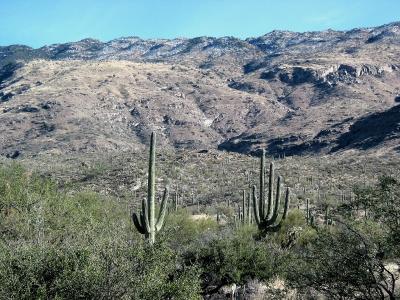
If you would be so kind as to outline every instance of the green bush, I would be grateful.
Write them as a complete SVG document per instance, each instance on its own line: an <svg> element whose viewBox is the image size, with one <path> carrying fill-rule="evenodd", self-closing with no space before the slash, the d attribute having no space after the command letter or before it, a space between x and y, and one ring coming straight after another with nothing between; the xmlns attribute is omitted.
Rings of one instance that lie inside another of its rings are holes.
<svg viewBox="0 0 400 300"><path fill-rule="evenodd" d="M50 245L26 245L16 248L2 247L0 259L0 299L96 299L100 298L113 299L123 298L128 299L164 299L170 297L177 299L198 299L200 289L199 274L196 268L189 268L183 269L177 268L178 258L168 246L160 245L153 247L146 245L129 246L125 245L105 245L101 248L54 247Z"/></svg>
<svg viewBox="0 0 400 300"><path fill-rule="evenodd" d="M59 249L49 246L43 247L36 245L25 245L21 247L10 249L3 249L0 259L1 272L0 277L2 284L0 288L1 299L55 299L53 298L78 299L93 298L96 294L94 287L98 285L96 274L89 262L89 253L83 250L63 249Z"/></svg>
<svg viewBox="0 0 400 300"><path fill-rule="evenodd" d="M171 245L179 251L181 251L183 247L187 247L192 243L197 240L203 235L207 234L211 234L216 231L217 231L218 227L216 220L209 218L195 220L189 215L187 211L183 210L178 210L178 211L168 216L166 222L165 230L161 234L161 238L168 241Z"/></svg>
<svg viewBox="0 0 400 300"><path fill-rule="evenodd" d="M221 286L234 283L238 284L242 284L251 279L267 280L279 274L280 270L279 266L282 262L283 256L283 252L272 244L260 241L256 241L253 237L256 233L256 227L244 226L231 236L222 236L213 238L205 244L199 245L195 243L192 249L185 254L187 264L197 264L202 270L203 289L207 290L207 287L213 287L217 291Z"/></svg>
<svg viewBox="0 0 400 300"><path fill-rule="evenodd" d="M386 272L379 247L365 236L351 229L343 229L333 231L325 230L320 230L316 239L300 252L298 253L297 257L291 260L288 266L287 273L287 277L291 285L302 291L312 288L332 299L354 299L354 297L361 299L380 299L385 292L386 294L385 286L388 287L388 291L393 293L391 287L394 283L390 276L386 276Z"/></svg>

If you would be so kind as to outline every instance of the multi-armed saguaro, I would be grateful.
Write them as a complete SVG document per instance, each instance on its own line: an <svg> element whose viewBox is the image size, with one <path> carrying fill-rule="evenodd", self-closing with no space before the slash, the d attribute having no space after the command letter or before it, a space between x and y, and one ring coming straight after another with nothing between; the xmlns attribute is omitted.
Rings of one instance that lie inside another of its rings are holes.
<svg viewBox="0 0 400 300"><path fill-rule="evenodd" d="M286 190L284 209L281 219L277 222L279 213L281 184L282 178L278 175L275 197L275 201L273 201L274 191L273 192L274 178L274 167L273 163L270 164L268 198L265 197L265 150L263 150L260 165L260 176L259 199L257 199L256 190L256 186L253 184L253 203L254 217L259 229L264 232L271 231L277 231L281 227L282 221L286 218L289 207L290 190L288 186ZM267 198L269 202L266 202Z"/></svg>
<svg viewBox="0 0 400 300"><path fill-rule="evenodd" d="M165 188L157 221L156 222L155 215L155 150L156 136L153 131L151 135L150 150L149 164L148 175L148 188L147 203L145 199L142 200L142 210L139 217L136 213L132 213L132 219L135 226L139 232L149 239L150 244L154 244L156 232L157 232L162 228L164 221L165 216L167 209L167 205L169 190L168 186Z"/></svg>

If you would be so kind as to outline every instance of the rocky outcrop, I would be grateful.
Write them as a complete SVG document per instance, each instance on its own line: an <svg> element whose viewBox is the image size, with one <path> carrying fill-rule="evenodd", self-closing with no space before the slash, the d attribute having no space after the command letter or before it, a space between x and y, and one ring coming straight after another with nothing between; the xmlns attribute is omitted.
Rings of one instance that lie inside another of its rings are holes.
<svg viewBox="0 0 400 300"><path fill-rule="evenodd" d="M340 135L336 141L336 146L332 148L331 152L333 152L345 149L357 149L366 150L381 145L385 142L395 141L400 142L400 105L397 105L386 111L369 114L357 120L349 127L348 131Z"/></svg>
<svg viewBox="0 0 400 300"><path fill-rule="evenodd" d="M320 154L325 154L354 149L359 150L369 150L378 147L391 147L395 150L400 141L400 104L382 112L371 113L356 119L352 118L348 118L327 128L322 130L312 137L301 135L291 135L283 136L278 138L270 139L264 134L241 134L240 136L234 137L220 144L218 149L222 150L236 152L244 152L258 155L262 148L266 149L269 154L273 155L282 156Z"/></svg>
<svg viewBox="0 0 400 300"><path fill-rule="evenodd" d="M323 84L334 85L340 83L355 83L358 78L368 75L378 77L383 76L387 73L390 73L399 68L395 65L377 65L365 64L355 65L342 63L329 66L328 67L324 66L304 67L300 66L281 66L271 70L262 71L260 75L260 79L269 80L274 80L278 79L282 82L291 85L298 85L307 83L314 84Z"/></svg>
<svg viewBox="0 0 400 300"><path fill-rule="evenodd" d="M244 82L232 81L234 82L230 82L228 85L230 88L245 92L250 93L262 94L266 92L266 88L263 86L254 82Z"/></svg>
<svg viewBox="0 0 400 300"><path fill-rule="evenodd" d="M2 83L4 82L13 76L16 70L20 68L23 64L21 63L11 62L1 67L0 68L0 90L2 87ZM0 59L1 61L1 57Z"/></svg>

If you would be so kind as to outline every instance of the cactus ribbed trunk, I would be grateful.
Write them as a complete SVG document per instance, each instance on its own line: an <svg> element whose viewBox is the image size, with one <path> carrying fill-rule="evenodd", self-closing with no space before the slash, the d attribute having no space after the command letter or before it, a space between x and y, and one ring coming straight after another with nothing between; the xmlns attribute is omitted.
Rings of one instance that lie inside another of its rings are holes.
<svg viewBox="0 0 400 300"><path fill-rule="evenodd" d="M148 216L150 230L149 235L150 242L152 245L155 241L155 149L156 137L154 131L151 135L150 148L149 164L148 175L148 209L149 207Z"/></svg>
<svg viewBox="0 0 400 300"><path fill-rule="evenodd" d="M249 191L247 199L247 220L248 224L251 224L252 220L251 203L251 189L249 189Z"/></svg>
<svg viewBox="0 0 400 300"><path fill-rule="evenodd" d="M243 190L242 206L243 220L242 220L244 224L246 221L247 216L246 203L246 190Z"/></svg>
<svg viewBox="0 0 400 300"><path fill-rule="evenodd" d="M259 198L260 196L259 206L259 210L260 216L264 217L265 215L265 204L266 206L265 199L265 150L263 150L260 162L260 193Z"/></svg>
<svg viewBox="0 0 400 300"><path fill-rule="evenodd" d="M325 225L329 225L329 206L326 206L325 213Z"/></svg>

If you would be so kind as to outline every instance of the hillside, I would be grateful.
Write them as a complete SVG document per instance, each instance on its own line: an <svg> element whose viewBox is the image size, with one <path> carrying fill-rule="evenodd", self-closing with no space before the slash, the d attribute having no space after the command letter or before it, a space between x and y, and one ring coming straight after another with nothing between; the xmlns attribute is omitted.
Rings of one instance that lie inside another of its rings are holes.
<svg viewBox="0 0 400 300"><path fill-rule="evenodd" d="M351 150L384 153L399 152L400 118L398 104L400 100L400 23L392 23L384 26L346 31L331 31L299 33L282 31L274 31L263 36L244 40L231 37L218 38L202 37L192 39L148 40L132 37L103 42L91 39L33 49L26 46L17 45L0 48L0 154L13 157L48 152L54 153L89 152L140 149L153 129L159 132L160 142L168 148L203 149L218 149L253 154L263 147L272 155L324 154Z"/></svg>

